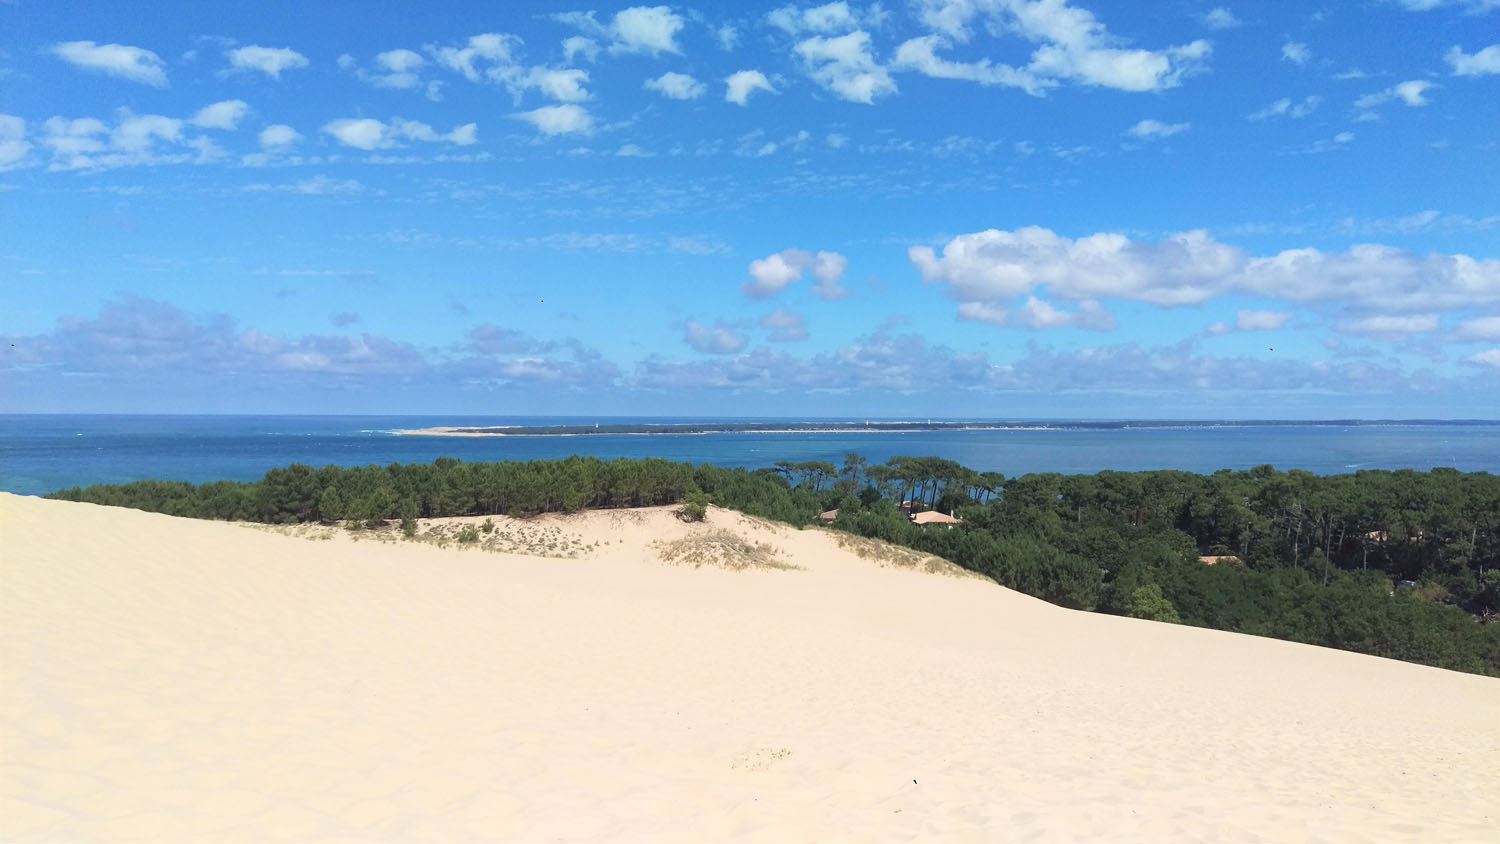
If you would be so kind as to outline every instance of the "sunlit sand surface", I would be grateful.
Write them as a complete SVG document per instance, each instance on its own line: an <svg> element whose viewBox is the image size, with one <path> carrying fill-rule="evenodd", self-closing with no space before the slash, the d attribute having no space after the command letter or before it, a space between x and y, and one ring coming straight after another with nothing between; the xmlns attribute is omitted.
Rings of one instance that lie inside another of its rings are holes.
<svg viewBox="0 0 1500 844"><path fill-rule="evenodd" d="M454 520L423 526L431 541L392 541L315 528L276 531L0 494L0 839L68 841L512 840L517 841L1500 841L1500 681L1267 639L1062 610L921 558L840 543L832 532L774 526L712 508L707 525L684 525L666 508L496 521L485 551L435 542Z"/></svg>

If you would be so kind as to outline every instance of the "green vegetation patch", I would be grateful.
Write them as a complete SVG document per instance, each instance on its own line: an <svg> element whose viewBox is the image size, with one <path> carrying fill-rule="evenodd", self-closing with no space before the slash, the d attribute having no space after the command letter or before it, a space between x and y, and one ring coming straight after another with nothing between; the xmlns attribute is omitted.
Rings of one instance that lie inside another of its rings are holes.
<svg viewBox="0 0 1500 844"><path fill-rule="evenodd" d="M736 534L723 530L699 533L680 539L656 544L659 556L665 562L697 568L706 566L734 570L759 569L797 570L802 567L778 559L781 551L767 543L753 543Z"/></svg>

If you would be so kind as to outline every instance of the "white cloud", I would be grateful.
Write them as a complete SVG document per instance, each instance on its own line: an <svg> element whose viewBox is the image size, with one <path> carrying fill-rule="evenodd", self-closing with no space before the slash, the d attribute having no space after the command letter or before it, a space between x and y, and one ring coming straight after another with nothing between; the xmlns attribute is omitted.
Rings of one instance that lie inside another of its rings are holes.
<svg viewBox="0 0 1500 844"><path fill-rule="evenodd" d="M831 133L825 136L825 142L828 147L835 149L842 149L847 145L849 140L847 136L837 133Z"/></svg>
<svg viewBox="0 0 1500 844"><path fill-rule="evenodd" d="M1048 79L1040 79L1029 72L1005 65L993 65L988 59L967 63L946 60L936 56L936 50L949 47L948 41L939 35L929 35L908 40L900 45L892 62L892 68L915 71L932 78L969 81L988 86L997 85L1019 88L1033 95L1041 95L1046 88L1056 86L1058 82Z"/></svg>
<svg viewBox="0 0 1500 844"><path fill-rule="evenodd" d="M816 283L813 288L814 294L826 301L833 301L853 295L838 285L848 265L848 259L838 253L819 251L812 264L812 273Z"/></svg>
<svg viewBox="0 0 1500 844"><path fill-rule="evenodd" d="M655 79L649 79L644 83L644 87L649 90L653 90L671 99L684 100L696 99L706 93L706 86L690 75L674 72L668 72Z"/></svg>
<svg viewBox="0 0 1500 844"><path fill-rule="evenodd" d="M1500 370L1500 348L1494 348L1478 353L1467 358L1469 362L1494 369Z"/></svg>
<svg viewBox="0 0 1500 844"><path fill-rule="evenodd" d="M1500 9L1500 0L1396 0L1400 5L1411 11L1426 11L1453 6L1462 7L1468 14L1482 14L1493 10Z"/></svg>
<svg viewBox="0 0 1500 844"><path fill-rule="evenodd" d="M513 50L520 46L522 40L512 34L485 33L469 37L464 48L429 46L425 48L441 66L461 74L471 82L480 82L482 77L478 66L481 61L492 64L491 70L499 69L503 72L513 65Z"/></svg>
<svg viewBox="0 0 1500 844"><path fill-rule="evenodd" d="M337 119L326 124L322 131L332 136L344 145L364 150L369 150L394 146L395 140L392 134L381 121L369 118L361 119Z"/></svg>
<svg viewBox="0 0 1500 844"><path fill-rule="evenodd" d="M1459 46L1454 46L1448 50L1444 57L1445 61L1452 67L1454 76L1487 75L1500 74L1500 43L1483 48L1472 55L1465 54Z"/></svg>
<svg viewBox="0 0 1500 844"><path fill-rule="evenodd" d="M849 263L846 257L834 252L821 251L815 254L800 249L788 249L749 263L749 273L755 281L743 283L741 290L750 298L765 299L777 295L787 286L801 279L804 273L810 269L815 280L814 294L827 301L842 299L852 294L838 285Z"/></svg>
<svg viewBox="0 0 1500 844"><path fill-rule="evenodd" d="M991 84L1010 84L1035 94L1063 79L1126 91L1154 91L1176 86L1185 75L1198 71L1211 52L1211 46L1206 40L1155 50L1120 48L1119 41L1089 11L1068 5L1067 0L920 0L919 17L940 39L928 37L907 42L897 54L903 66L926 72L936 69L942 78L971 78ZM1026 68L1021 69L984 62L965 64L937 60L932 51L948 42L966 43L973 35L973 22L983 16L984 29L998 37L1017 35L1037 45Z"/></svg>
<svg viewBox="0 0 1500 844"><path fill-rule="evenodd" d="M1248 116L1248 119L1257 121L1284 116L1299 119L1309 116L1321 104L1322 98L1316 95L1310 95L1299 101L1295 102L1289 98L1280 98Z"/></svg>
<svg viewBox="0 0 1500 844"><path fill-rule="evenodd" d="M562 43L565 62L571 63L576 57L581 56L587 61L595 61L600 49L598 44L593 39L579 35L566 38Z"/></svg>
<svg viewBox="0 0 1500 844"><path fill-rule="evenodd" d="M721 26L714 31L715 38L720 48L725 51L732 51L738 44L739 38L737 29L732 25L725 24Z"/></svg>
<svg viewBox="0 0 1500 844"><path fill-rule="evenodd" d="M1427 102L1424 96L1424 92L1433 87L1433 83L1417 80L1401 82L1392 88L1392 92L1408 106L1416 107L1425 106Z"/></svg>
<svg viewBox="0 0 1500 844"><path fill-rule="evenodd" d="M789 34L795 36L806 32L821 33L846 32L861 26L860 19L845 0L799 10L793 6L786 6L772 11L766 15L767 22Z"/></svg>
<svg viewBox="0 0 1500 844"><path fill-rule="evenodd" d="M895 93L897 89L887 70L875 61L870 51L870 36L865 31L856 31L835 38L811 37L797 44L795 50L805 63L811 78L843 99L853 102L872 104L876 98Z"/></svg>
<svg viewBox="0 0 1500 844"><path fill-rule="evenodd" d="M379 87L402 90L415 89L424 86L419 71L427 64L427 60L419 53L406 49L395 49L376 54L375 61L379 71L374 73L367 72L361 69L354 71L361 80ZM340 67L346 70L355 69L355 62L352 57L345 55L339 58Z"/></svg>
<svg viewBox="0 0 1500 844"><path fill-rule="evenodd" d="M1402 340L1414 334L1431 332L1437 329L1439 322L1438 316L1433 314L1418 314L1414 315L1376 315L1360 319L1346 320L1338 324L1338 329L1345 333L1360 335L1388 341Z"/></svg>
<svg viewBox="0 0 1500 844"><path fill-rule="evenodd" d="M627 143L618 148L615 155L619 157L642 158L653 157L653 154L634 143Z"/></svg>
<svg viewBox="0 0 1500 844"><path fill-rule="evenodd" d="M237 99L215 103L201 109L189 122L198 127L225 130L233 130L241 119L249 112L249 106L243 101Z"/></svg>
<svg viewBox="0 0 1500 844"><path fill-rule="evenodd" d="M675 37L684 25L684 20L666 6L642 7L626 8L614 15L609 31L615 40L609 50L616 53L642 53L654 55L664 52L676 54L681 52L675 42Z"/></svg>
<svg viewBox="0 0 1500 844"><path fill-rule="evenodd" d="M964 302L958 307L958 319L965 321L985 322L1001 326L1018 325L1030 330L1048 330L1067 327L1074 327L1096 331L1112 331L1119 327L1116 318L1096 300L1081 300L1075 311L1067 311L1034 296L1029 296L1019 308L1013 310L982 302Z"/></svg>
<svg viewBox="0 0 1500 844"><path fill-rule="evenodd" d="M734 327L719 320L711 327L695 321L688 321L685 326L684 341L690 346L701 353L725 355L738 353L748 345L749 337Z"/></svg>
<svg viewBox="0 0 1500 844"><path fill-rule="evenodd" d="M545 95L559 102L581 102L590 99L591 95L583 86L589 82L589 73L580 69L554 69L535 66L515 87L519 89L536 88Z"/></svg>
<svg viewBox="0 0 1500 844"><path fill-rule="evenodd" d="M1262 310L1238 310L1235 325L1236 330L1243 332L1253 332L1279 330L1290 320L1293 313Z"/></svg>
<svg viewBox="0 0 1500 844"><path fill-rule="evenodd" d="M26 127L24 119L10 114L0 114L0 171L8 170L18 166L25 160L31 148L30 144L26 139Z"/></svg>
<svg viewBox="0 0 1500 844"><path fill-rule="evenodd" d="M238 70L253 70L261 72L274 79L279 79L282 71L307 67L310 63L305 56L289 48L274 48L252 45L229 50L227 56L232 67Z"/></svg>
<svg viewBox="0 0 1500 844"><path fill-rule="evenodd" d="M1222 30L1234 28L1241 25L1241 21L1236 18L1230 10L1224 7L1216 7L1204 15L1202 19L1204 25L1211 29Z"/></svg>
<svg viewBox="0 0 1500 844"><path fill-rule="evenodd" d="M1187 131L1190 127L1190 123L1181 123L1169 124L1153 119L1143 119L1126 131L1129 135L1144 139L1165 138Z"/></svg>
<svg viewBox="0 0 1500 844"><path fill-rule="evenodd" d="M1500 316L1491 316L1466 320L1459 324L1455 333L1455 339L1462 341L1500 341Z"/></svg>
<svg viewBox="0 0 1500 844"><path fill-rule="evenodd" d="M1367 113L1365 120L1374 117L1369 112L1387 102L1398 99L1410 107L1420 107L1429 104L1424 95L1426 91L1436 86L1432 83L1422 80L1408 80L1387 89L1358 97L1353 104L1356 109Z"/></svg>
<svg viewBox="0 0 1500 844"><path fill-rule="evenodd" d="M54 55L78 67L102 72L108 75L157 87L166 87L168 83L164 63L159 56L152 51L137 47L117 44L97 44L92 41L76 41L57 44L52 49Z"/></svg>
<svg viewBox="0 0 1500 844"><path fill-rule="evenodd" d="M542 133L548 135L573 134L587 134L593 130L593 118L587 110L575 104L564 104L538 108L530 111L513 114L512 117L531 123Z"/></svg>
<svg viewBox="0 0 1500 844"><path fill-rule="evenodd" d="M206 163L225 157L224 151L206 137L183 132L189 122L160 115L138 115L121 108L112 126L94 118L70 119L54 116L43 123L40 145L52 155L47 168L51 170L92 170L122 167L186 163Z"/></svg>
<svg viewBox="0 0 1500 844"><path fill-rule="evenodd" d="M1253 257L1240 248L1219 242L1202 230L1178 234L1159 242L1136 242L1121 234L1101 233L1073 240L1036 227L1009 231L992 230L955 237L943 247L941 258L931 247L913 246L908 255L926 283L944 285L949 297L959 302L996 306L1044 287L1052 296L1075 300L1117 298L1170 306L1198 305L1219 296L1246 295L1296 302L1323 302L1377 314L1420 313L1500 303L1500 259L1475 259L1465 255L1421 254L1375 244L1360 244L1338 253L1296 248L1266 257Z"/></svg>
<svg viewBox="0 0 1500 844"><path fill-rule="evenodd" d="M807 340L808 334L805 317L799 314L793 313L784 309L778 309L763 316L758 322L759 326L771 332L767 339L772 342L795 342Z"/></svg>
<svg viewBox="0 0 1500 844"><path fill-rule="evenodd" d="M736 72L725 79L726 86L725 101L742 106L747 105L750 95L757 90L763 90L772 93L777 93L763 73L758 70L742 70Z"/></svg>
<svg viewBox="0 0 1500 844"><path fill-rule="evenodd" d="M293 128L284 124L274 124L266 127L259 133L258 139L262 148L266 150L279 150L284 149L300 141L303 137Z"/></svg>
<svg viewBox="0 0 1500 844"><path fill-rule="evenodd" d="M1306 64L1310 59L1312 54L1308 45L1300 42L1285 42L1280 50L1283 60L1288 61L1300 66Z"/></svg>
<svg viewBox="0 0 1500 844"><path fill-rule="evenodd" d="M470 123L458 127L446 134L440 134L427 124L396 117L388 124L370 118L333 120L326 124L322 131L332 136L344 145L363 150L385 149L397 146L401 140L432 142L446 141L461 146L471 145L477 141L477 124Z"/></svg>

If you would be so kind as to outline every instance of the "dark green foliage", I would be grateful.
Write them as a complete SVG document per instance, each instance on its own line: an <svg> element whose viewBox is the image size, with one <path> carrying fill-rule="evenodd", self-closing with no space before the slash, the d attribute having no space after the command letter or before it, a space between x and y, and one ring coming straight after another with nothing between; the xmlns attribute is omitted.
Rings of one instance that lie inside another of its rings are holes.
<svg viewBox="0 0 1500 844"><path fill-rule="evenodd" d="M1204 476L1172 471L1068 476L1046 473L1009 479L935 458L898 457L878 466L849 454L841 467L823 462L786 463L755 471L683 464L657 459L607 461L578 455L565 460L471 464L444 457L429 465L285 467L252 484L151 482L64 490L48 497L142 509L182 516L269 522L345 521L354 528L400 518L409 536L420 517L514 515L680 503L690 518L709 503L799 526L816 523L819 512L839 509L834 528L935 554L1017 590L1071 608L1140 616L1327 646L1479 673L1500 675L1500 476L1485 473L1372 471L1328 478L1265 466ZM913 526L900 504L951 511L965 521L957 528ZM1210 567L1199 555L1234 556Z"/></svg>
<svg viewBox="0 0 1500 844"><path fill-rule="evenodd" d="M457 537L457 541L461 544L474 544L479 542L480 538L480 530L473 525L466 525L459 530Z"/></svg>
<svg viewBox="0 0 1500 844"><path fill-rule="evenodd" d="M1165 597L1160 586L1155 583L1133 589L1126 613L1135 618L1171 623L1180 623L1181 620L1174 606Z"/></svg>
<svg viewBox="0 0 1500 844"><path fill-rule="evenodd" d="M705 520L709 501L708 495L700 491L693 491L686 495L677 513L679 519L686 522L701 522Z"/></svg>

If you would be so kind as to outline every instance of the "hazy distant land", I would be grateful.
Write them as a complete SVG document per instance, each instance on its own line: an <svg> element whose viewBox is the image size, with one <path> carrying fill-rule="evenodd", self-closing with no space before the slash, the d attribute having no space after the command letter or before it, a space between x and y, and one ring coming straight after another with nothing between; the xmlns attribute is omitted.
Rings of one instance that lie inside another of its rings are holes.
<svg viewBox="0 0 1500 844"><path fill-rule="evenodd" d="M763 434L786 433L826 433L831 434L957 431L1118 430L1140 428L1267 427L1286 426L1373 426L1395 424L1442 425L1474 423L1454 420L1233 420L1211 421L1161 420L1102 421L998 421L994 420L946 421L800 421L773 420L754 422L618 423L547 425L443 426L395 430L390 433L412 436L487 437L530 437L608 435L692 435L746 433Z"/></svg>

